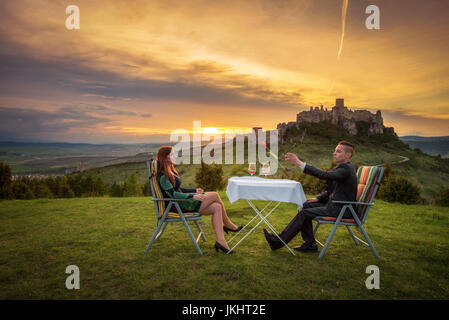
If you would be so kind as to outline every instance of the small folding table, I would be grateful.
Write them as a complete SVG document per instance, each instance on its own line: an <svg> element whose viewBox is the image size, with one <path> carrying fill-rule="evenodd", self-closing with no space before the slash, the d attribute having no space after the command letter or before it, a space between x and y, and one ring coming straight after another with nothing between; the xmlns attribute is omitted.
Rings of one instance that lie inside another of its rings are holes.
<svg viewBox="0 0 449 320"><path fill-rule="evenodd" d="M277 236L293 255L295 255L291 249L279 236L279 234L266 218L279 206L281 202L297 203L298 209L302 208L303 204L306 200L302 185L296 181L284 179L269 179L258 177L247 176L243 177L231 177L228 182L226 193L231 204L240 199L245 199L256 214L245 226L228 241L228 243L232 242L240 233L248 227L258 216L261 220L233 246L230 251L234 250L237 246L263 222L265 223L275 236ZM261 200L270 201L261 211L254 205L253 200ZM277 202L275 206L264 216L262 213L268 208L273 201Z"/></svg>

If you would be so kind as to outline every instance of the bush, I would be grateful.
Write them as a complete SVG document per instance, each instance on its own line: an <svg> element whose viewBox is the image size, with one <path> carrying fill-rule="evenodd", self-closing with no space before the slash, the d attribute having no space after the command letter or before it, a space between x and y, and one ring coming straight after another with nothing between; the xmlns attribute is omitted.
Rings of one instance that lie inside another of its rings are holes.
<svg viewBox="0 0 449 320"><path fill-rule="evenodd" d="M379 198L389 202L398 202L408 204L412 204L421 203L423 200L420 195L420 188L415 184L408 178L403 176L390 175L388 178L386 178L379 189L378 194Z"/></svg>
<svg viewBox="0 0 449 320"><path fill-rule="evenodd" d="M95 173L89 172L85 175L77 174L67 176L67 182L71 188L74 192L76 197L90 197L103 196L108 193L108 187L101 176L100 176Z"/></svg>
<svg viewBox="0 0 449 320"><path fill-rule="evenodd" d="M142 196L142 186L138 183L138 178L135 172L133 172L128 178L124 185L123 194L124 197L141 196Z"/></svg>
<svg viewBox="0 0 449 320"><path fill-rule="evenodd" d="M150 196L152 195L151 190L150 184L149 180L144 184L143 189L143 195L146 196Z"/></svg>
<svg viewBox="0 0 449 320"><path fill-rule="evenodd" d="M67 182L70 186L74 193L76 197L81 197L81 196L83 193L83 187L82 176L79 174L75 174L67 176Z"/></svg>
<svg viewBox="0 0 449 320"><path fill-rule="evenodd" d="M123 197L124 186L123 183L117 183L115 181L111 187L110 194L113 197Z"/></svg>
<svg viewBox="0 0 449 320"><path fill-rule="evenodd" d="M11 187L14 198L19 199L34 199L34 195L29 185L20 179L21 180L14 181Z"/></svg>
<svg viewBox="0 0 449 320"><path fill-rule="evenodd" d="M43 182L40 183L35 185L34 194L36 198L53 198L54 196L51 191L49 187Z"/></svg>
<svg viewBox="0 0 449 320"><path fill-rule="evenodd" d="M449 187L445 187L440 193L435 200L436 205L443 206L449 206Z"/></svg>
<svg viewBox="0 0 449 320"><path fill-rule="evenodd" d="M50 190L56 197L58 194L59 185L59 181L57 178L49 177L45 179L45 182L50 189Z"/></svg>
<svg viewBox="0 0 449 320"><path fill-rule="evenodd" d="M239 165L232 168L230 175L233 176L246 176L248 175L248 171L243 166Z"/></svg>
<svg viewBox="0 0 449 320"><path fill-rule="evenodd" d="M12 182L11 173L11 169L8 164L1 162L0 163L0 199L9 199L13 198L13 194L11 188Z"/></svg>
<svg viewBox="0 0 449 320"><path fill-rule="evenodd" d="M384 172L382 178L381 184L383 184L385 180L386 180L391 176L395 175L395 173L390 163L391 162L385 162L384 165Z"/></svg>
<svg viewBox="0 0 449 320"><path fill-rule="evenodd" d="M223 166L215 164L208 165L202 162L200 168L196 171L194 180L196 185L206 191L214 191L223 190L226 184L223 175Z"/></svg>
<svg viewBox="0 0 449 320"><path fill-rule="evenodd" d="M101 176L97 176L95 180L95 185L94 183L95 189L95 190L99 196L103 196L107 194L108 192L108 185L106 184Z"/></svg>
<svg viewBox="0 0 449 320"><path fill-rule="evenodd" d="M75 194L68 183L62 182L64 183L60 183L58 187L58 192L57 194L59 198L71 198L75 197Z"/></svg>
<svg viewBox="0 0 449 320"><path fill-rule="evenodd" d="M103 196L108 193L109 188L101 176L90 172L87 175L77 174L61 177L48 177L44 179L30 179L26 177L21 177L12 183L11 178L11 170L8 165L0 162L0 198L9 199L20 199L45 198L61 197L66 198L86 196ZM120 194L124 193L121 190Z"/></svg>

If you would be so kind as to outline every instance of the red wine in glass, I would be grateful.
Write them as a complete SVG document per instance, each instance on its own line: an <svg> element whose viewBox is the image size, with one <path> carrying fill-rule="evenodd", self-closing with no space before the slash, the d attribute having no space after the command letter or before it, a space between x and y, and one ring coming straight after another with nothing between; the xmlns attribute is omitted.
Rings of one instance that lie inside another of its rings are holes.
<svg viewBox="0 0 449 320"><path fill-rule="evenodd" d="M256 170L256 164L254 163L249 163L248 171L251 176L255 174Z"/></svg>

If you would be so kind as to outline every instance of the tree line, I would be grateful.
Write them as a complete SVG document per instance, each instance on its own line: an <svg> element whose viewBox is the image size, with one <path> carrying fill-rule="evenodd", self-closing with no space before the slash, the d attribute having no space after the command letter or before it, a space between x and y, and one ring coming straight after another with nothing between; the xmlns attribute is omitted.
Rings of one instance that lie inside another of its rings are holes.
<svg viewBox="0 0 449 320"><path fill-rule="evenodd" d="M384 173L378 190L376 196L376 198L389 202L397 202L407 204L425 204L428 202L421 196L421 187L414 182L413 180L406 176L397 174L393 169L390 163L386 162L384 165ZM290 170L282 173L281 178L299 181L302 185L305 193L316 195L325 191L326 187L326 182L310 175L307 175L302 172L298 173ZM433 200L436 205L445 206L449 206L449 187L441 188L440 192L435 196ZM327 168L320 168L323 170L327 171L333 168L336 164L332 162ZM356 162L355 166L357 172L360 164Z"/></svg>
<svg viewBox="0 0 449 320"><path fill-rule="evenodd" d="M24 199L49 198L97 197L108 196L117 197L142 196L151 196L149 181L144 184L140 184L136 173L132 173L124 182L114 183L111 185L105 183L102 177L96 173L90 172L83 174L78 173L62 177L49 177L41 179L31 179L27 177L22 177L12 180L11 170L9 166L5 163L0 162L0 199Z"/></svg>
<svg viewBox="0 0 449 320"><path fill-rule="evenodd" d="M151 188L148 180L143 184L139 183L137 174L133 172L124 182L115 182L111 185L105 183L101 176L93 172L82 174L78 173L62 177L49 177L42 179L31 179L24 177L12 180L10 167L5 163L0 162L0 199L19 199L52 198L95 197L109 196L114 197L151 196ZM422 204L427 203L421 195L421 188L408 177L396 174L389 163L384 164L385 171L376 198L382 199L389 202L398 202L408 204ZM208 191L216 191L223 190L226 186L222 165L213 164L209 165L202 163L200 167L196 170L194 179L196 186ZM295 180L301 183L306 194L319 194L325 190L326 182L315 177L293 170L284 170L281 174L281 178ZM434 199L435 204L443 206L449 206L449 187L441 189ZM241 167L236 167L231 172L232 176L248 175L246 171ZM329 168L321 168L325 171L334 167L335 163L330 163ZM356 169L360 166L356 163Z"/></svg>

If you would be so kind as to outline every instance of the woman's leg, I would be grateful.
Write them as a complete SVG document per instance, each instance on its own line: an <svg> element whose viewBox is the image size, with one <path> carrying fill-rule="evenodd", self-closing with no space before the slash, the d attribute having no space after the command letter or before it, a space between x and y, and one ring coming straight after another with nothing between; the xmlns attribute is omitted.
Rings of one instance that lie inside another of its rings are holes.
<svg viewBox="0 0 449 320"><path fill-rule="evenodd" d="M206 207L201 206L200 211L201 215L207 215L211 214L212 215L211 219L212 225L216 235L217 241L218 242L224 247L229 250L230 249L224 237L223 226L222 210L220 204L216 202L210 204ZM204 205L204 200L203 203Z"/></svg>
<svg viewBox="0 0 449 320"><path fill-rule="evenodd" d="M223 225L229 228L234 230L237 229L237 226L230 220L228 216L224 205L221 198L217 192L206 192L206 196L211 198L212 199L213 199L220 204L222 209Z"/></svg>
<svg viewBox="0 0 449 320"><path fill-rule="evenodd" d="M205 194L205 198L206 197L202 202L200 209L200 214L201 212L201 210L205 209L215 202L217 202L217 197L211 192L209 192Z"/></svg>

